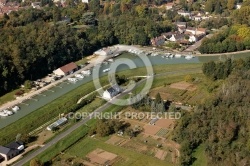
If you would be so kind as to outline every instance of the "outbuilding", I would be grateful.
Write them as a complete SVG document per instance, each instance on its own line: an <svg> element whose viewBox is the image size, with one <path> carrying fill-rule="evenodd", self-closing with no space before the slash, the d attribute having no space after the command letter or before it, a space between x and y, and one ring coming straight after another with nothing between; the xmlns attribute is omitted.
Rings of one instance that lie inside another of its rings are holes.
<svg viewBox="0 0 250 166"><path fill-rule="evenodd" d="M71 74L77 70L78 68L78 66L73 62L70 63L65 65L53 71L53 73L57 75L61 75L65 76Z"/></svg>

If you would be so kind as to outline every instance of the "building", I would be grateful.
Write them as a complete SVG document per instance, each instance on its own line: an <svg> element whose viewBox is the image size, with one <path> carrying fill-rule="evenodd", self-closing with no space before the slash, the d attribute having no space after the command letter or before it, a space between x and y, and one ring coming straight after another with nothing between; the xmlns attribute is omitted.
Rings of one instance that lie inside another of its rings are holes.
<svg viewBox="0 0 250 166"><path fill-rule="evenodd" d="M70 63L65 65L53 71L54 74L59 75L63 75L65 76L71 74L77 70L78 68L78 66L73 62Z"/></svg>
<svg viewBox="0 0 250 166"><path fill-rule="evenodd" d="M0 146L0 160L9 160L13 158L19 154L24 150L24 146L23 142L19 141L15 141L17 142L13 142L5 146Z"/></svg>
<svg viewBox="0 0 250 166"><path fill-rule="evenodd" d="M104 90L103 97L103 98L107 99L111 99L120 93L122 90L118 85L115 85L109 88L105 91Z"/></svg>
<svg viewBox="0 0 250 166"><path fill-rule="evenodd" d="M89 0L82 0L82 3L89 3Z"/></svg>
<svg viewBox="0 0 250 166"><path fill-rule="evenodd" d="M47 127L47 130L51 131L56 128L66 123L67 123L67 118L63 117L64 118L61 118Z"/></svg>
<svg viewBox="0 0 250 166"><path fill-rule="evenodd" d="M240 9L242 7L242 3L237 3L235 7L236 9Z"/></svg>
<svg viewBox="0 0 250 166"><path fill-rule="evenodd" d="M41 7L41 2L32 2L31 5L33 8L40 9Z"/></svg>
<svg viewBox="0 0 250 166"><path fill-rule="evenodd" d="M6 0L0 0L0 7L1 7L5 6L6 2Z"/></svg>
<svg viewBox="0 0 250 166"><path fill-rule="evenodd" d="M191 18L191 13L190 12L182 11L180 11L176 12L180 15L182 15L182 16Z"/></svg>
<svg viewBox="0 0 250 166"><path fill-rule="evenodd" d="M195 35L196 33L196 28L192 27L187 27L185 33L188 34L189 33Z"/></svg>
<svg viewBox="0 0 250 166"><path fill-rule="evenodd" d="M165 39L164 36L158 36L160 37L152 38L151 40L151 44L154 46L159 46L164 44L165 43Z"/></svg>
<svg viewBox="0 0 250 166"><path fill-rule="evenodd" d="M176 42L184 39L185 37L185 35L183 34L176 33L178 34L172 34L172 35L169 39L169 41Z"/></svg>
<svg viewBox="0 0 250 166"><path fill-rule="evenodd" d="M187 26L187 22L176 22L176 26L179 28L186 28Z"/></svg>
<svg viewBox="0 0 250 166"><path fill-rule="evenodd" d="M166 10L171 10L173 7L174 3L167 3L166 6Z"/></svg>

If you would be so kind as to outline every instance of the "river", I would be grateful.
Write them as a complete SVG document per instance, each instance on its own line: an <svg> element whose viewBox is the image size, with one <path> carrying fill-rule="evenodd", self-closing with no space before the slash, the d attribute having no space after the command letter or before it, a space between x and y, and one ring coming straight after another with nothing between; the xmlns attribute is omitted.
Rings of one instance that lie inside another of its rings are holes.
<svg viewBox="0 0 250 166"><path fill-rule="evenodd" d="M21 109L16 113L8 117L1 117L0 120L0 129L12 123L25 116L43 106L54 100L59 97L69 92L83 84L84 84L92 80L92 76L89 76L75 83L70 83L66 81L59 84L57 86L50 89L30 99L25 101L19 105ZM178 58L167 59L160 56L148 56L152 64L152 65L175 64L199 63L202 63L207 62L213 60L217 61L218 60L222 60L232 56L224 55L226 56L202 56L193 58L190 60L186 60L184 57ZM137 67L143 67L144 65L142 60L137 56L128 53L124 53L124 54L116 58L115 63L121 58L127 58L133 60ZM103 65L105 64L103 64L100 69L100 76L107 74L102 72L103 69L109 68L109 64ZM118 71L128 70L128 66L126 65L121 65L117 68L117 72ZM245 57L250 55L239 55L237 58ZM234 56L231 58L236 58L236 56ZM145 58L144 56L141 57Z"/></svg>

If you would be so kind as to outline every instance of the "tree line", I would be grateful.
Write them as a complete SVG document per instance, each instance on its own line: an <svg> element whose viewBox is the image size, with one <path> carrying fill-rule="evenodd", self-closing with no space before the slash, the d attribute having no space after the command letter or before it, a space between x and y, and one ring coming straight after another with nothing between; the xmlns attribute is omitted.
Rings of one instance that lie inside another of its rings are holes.
<svg viewBox="0 0 250 166"><path fill-rule="evenodd" d="M140 7L136 7L136 2L123 2L117 2L107 14L103 15L104 9L99 3L99 1L91 1L89 5L82 3L71 5L65 8L60 8L53 5L46 7L41 10L33 9L14 11L0 19L0 96L16 88L27 80L34 80L43 77L57 68L69 62L78 60L92 53L99 48L119 43L124 44L131 44L148 45L151 37L154 37L164 32L171 30L171 25L166 26L161 24L162 20L155 9L151 11L146 6ZM85 25L85 28L77 28L68 25L64 20L69 17L70 22L80 25Z"/></svg>
<svg viewBox="0 0 250 166"><path fill-rule="evenodd" d="M174 134L174 140L181 144L181 154L180 161L181 165L191 165L196 159L191 155L199 145L203 144L205 147L205 152L208 161L208 165L250 165L250 155L249 150L250 146L249 137L250 139L249 124L249 106L250 80L249 69L250 71L249 59L245 61L233 61L238 64L237 67L234 67L231 73L221 86L218 87L215 93L209 97L203 105L198 105L194 112L190 113L185 113L182 117L181 121L179 121Z"/></svg>

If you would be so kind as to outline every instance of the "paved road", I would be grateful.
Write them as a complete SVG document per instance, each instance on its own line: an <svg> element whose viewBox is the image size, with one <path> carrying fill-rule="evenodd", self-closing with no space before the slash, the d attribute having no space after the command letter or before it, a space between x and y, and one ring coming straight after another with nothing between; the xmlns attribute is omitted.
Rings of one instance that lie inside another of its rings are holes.
<svg viewBox="0 0 250 166"><path fill-rule="evenodd" d="M87 123L91 118L89 117L87 117L74 125L67 130L63 132L56 136L56 137L46 144L41 148L26 156L16 163L12 165L16 166L21 166L28 162L35 157L43 152L67 136L75 130L81 126ZM183 73L188 73L196 71L200 68L194 68L192 69L187 70L183 70L168 72L160 73L155 75L155 77L164 75L169 74L175 74L180 72ZM107 109L113 103L107 102L102 106L95 110L94 113L98 113L103 111ZM126 95L130 93L132 90L128 91L126 91L123 93L117 96L117 98L121 98ZM148 79L144 79L138 82L134 88L135 88L150 78L146 78Z"/></svg>

